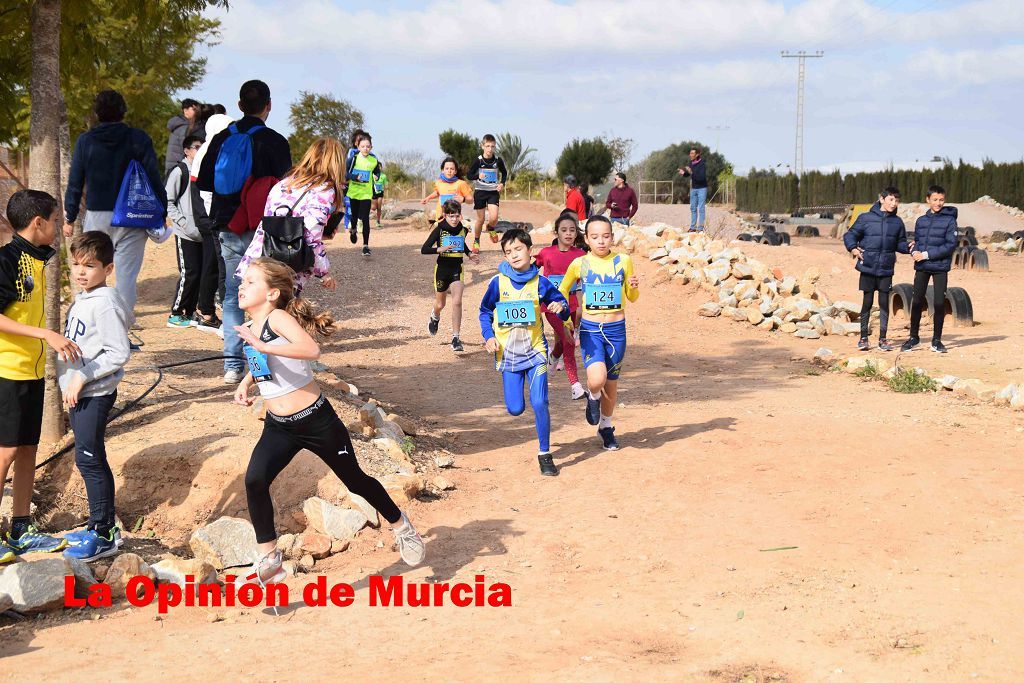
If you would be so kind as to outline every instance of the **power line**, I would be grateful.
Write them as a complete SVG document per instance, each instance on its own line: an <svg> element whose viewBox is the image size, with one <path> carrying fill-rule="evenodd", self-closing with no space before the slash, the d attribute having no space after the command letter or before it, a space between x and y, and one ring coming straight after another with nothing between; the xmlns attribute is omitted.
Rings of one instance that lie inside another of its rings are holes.
<svg viewBox="0 0 1024 683"><path fill-rule="evenodd" d="M795 53L783 50L780 54L782 58L794 58L798 60L797 109L794 171L798 178L802 177L804 168L803 164L804 156L803 150L804 104L805 64L807 58L820 58L824 56L824 52L820 50L812 53L802 50Z"/></svg>

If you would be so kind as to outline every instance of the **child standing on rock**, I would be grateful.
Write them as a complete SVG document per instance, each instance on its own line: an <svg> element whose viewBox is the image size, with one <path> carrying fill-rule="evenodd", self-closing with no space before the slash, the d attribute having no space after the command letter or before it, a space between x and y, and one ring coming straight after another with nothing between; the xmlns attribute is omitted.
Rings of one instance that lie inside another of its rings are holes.
<svg viewBox="0 0 1024 683"><path fill-rule="evenodd" d="M848 251L857 258L856 268L860 273L859 289L864 293L860 317L861 332L858 349L864 351L869 350L869 328L870 316L876 290L878 294L880 336L878 346L880 351L890 351L894 348L887 339L887 329L889 313L889 298L897 253L910 254L904 223L896 214L900 199L900 191L894 187L887 187L879 194L879 199L868 212L862 213L844 236L844 244Z"/></svg>
<svg viewBox="0 0 1024 683"><path fill-rule="evenodd" d="M245 478L248 507L258 546L258 556L251 570L259 584L277 583L285 578L274 522L273 504L270 495L270 485L301 449L308 449L322 459L352 492L364 498L391 524L402 559L411 566L421 563L425 554L424 542L407 517L396 505L379 481L365 473L360 467L348 432L314 379L310 362L319 358L320 348L314 337L325 337L333 331L333 319L329 313L317 312L313 305L295 295L294 273L288 266L268 258L258 258L251 262L242 279L238 296L240 308L249 314L251 323L236 328L243 343L249 371L236 390L234 400L238 405L249 406L254 402L248 391L257 384L267 409L263 432L253 451Z"/></svg>

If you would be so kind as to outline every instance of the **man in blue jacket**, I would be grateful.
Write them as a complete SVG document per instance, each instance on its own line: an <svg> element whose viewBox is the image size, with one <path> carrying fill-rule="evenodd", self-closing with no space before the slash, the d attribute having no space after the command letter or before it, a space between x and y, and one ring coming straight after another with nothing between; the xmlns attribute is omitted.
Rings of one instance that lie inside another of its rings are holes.
<svg viewBox="0 0 1024 683"><path fill-rule="evenodd" d="M111 226L114 208L124 176L130 162L134 159L142 164L154 193L166 212L166 194L152 141L148 134L122 122L128 110L124 99L117 91L105 90L98 94L93 105L99 124L77 138L71 164L64 201L66 223L63 230L65 237L70 238L78 217L84 186L86 211L82 231L98 230L108 235L113 242L116 283L114 288L126 305L130 326L133 321L137 294L136 281L142 265L148 235L146 229Z"/></svg>
<svg viewBox="0 0 1024 683"><path fill-rule="evenodd" d="M919 332L922 312L926 299L927 284L931 278L934 290L932 320L933 324L933 334L930 348L933 352L946 353L946 349L941 341L945 312L945 296L953 253L957 244L957 208L945 205L945 189L934 184L929 189L926 200L930 210L917 219L915 227L915 242L911 245L915 268L914 290L911 311L910 337L902 346L902 351L910 351L920 343Z"/></svg>
<svg viewBox="0 0 1024 683"><path fill-rule="evenodd" d="M880 312L880 336L878 348L883 351L890 351L894 348L887 339L887 330L889 310L889 298L897 253L910 254L904 223L896 214L900 198L899 190L890 186L881 192L878 200L869 211L860 215L844 236L844 245L857 259L856 269L860 272L859 289L864 293L860 315L861 337L858 343L858 350L869 350L868 340L870 316L876 290Z"/></svg>

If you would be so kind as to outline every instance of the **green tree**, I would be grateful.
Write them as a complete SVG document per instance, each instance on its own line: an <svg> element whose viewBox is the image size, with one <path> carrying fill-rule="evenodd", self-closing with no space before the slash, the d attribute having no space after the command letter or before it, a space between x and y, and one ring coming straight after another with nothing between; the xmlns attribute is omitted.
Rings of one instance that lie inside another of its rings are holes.
<svg viewBox="0 0 1024 683"><path fill-rule="evenodd" d="M439 147L445 155L453 157L458 162L460 175L466 173L479 153L479 144L476 138L468 134L458 132L453 129L449 129L439 134Z"/></svg>
<svg viewBox="0 0 1024 683"><path fill-rule="evenodd" d="M228 0L164 0L149 2L138 0L76 0L63 5L60 29L60 58L61 86L66 106L71 141L90 126L92 101L98 91L109 88L119 90L128 104L127 122L150 133L159 154L165 148L168 134L165 123L181 109L172 96L195 86L205 74L206 60L194 56L194 49L201 44L214 45L218 36L219 21L202 16L210 6L228 7ZM0 14L0 34L5 36L6 48L0 61L0 141L16 147L28 145L30 102L28 91L30 73L31 37L28 24L33 0L13 0Z"/></svg>
<svg viewBox="0 0 1024 683"><path fill-rule="evenodd" d="M536 170L538 162L531 156L538 150L524 145L520 136L505 132L496 136L497 148L497 154L503 158L510 180L514 179L521 173L527 170Z"/></svg>
<svg viewBox="0 0 1024 683"><path fill-rule="evenodd" d="M336 137L347 148L350 136L353 131L364 126L364 117L361 111L345 100L336 98L328 94L301 91L297 100L291 103L289 121L294 131L289 137L289 143L293 154L297 159L320 137Z"/></svg>
<svg viewBox="0 0 1024 683"><path fill-rule="evenodd" d="M690 164L689 153L690 149L695 147L701 151L705 162L709 189L708 198L709 202L718 189L718 176L732 166L719 152L712 152L707 146L695 141L683 141L651 153L643 163L644 171L643 176L645 180L668 181L675 181L673 193L675 202L688 198L690 187L689 180L679 174L679 169Z"/></svg>
<svg viewBox="0 0 1024 683"><path fill-rule="evenodd" d="M613 151L601 137L590 139L574 139L564 147L556 163L557 173L560 178L570 174L575 176L580 183L587 183L593 186L603 183L612 171L613 165Z"/></svg>

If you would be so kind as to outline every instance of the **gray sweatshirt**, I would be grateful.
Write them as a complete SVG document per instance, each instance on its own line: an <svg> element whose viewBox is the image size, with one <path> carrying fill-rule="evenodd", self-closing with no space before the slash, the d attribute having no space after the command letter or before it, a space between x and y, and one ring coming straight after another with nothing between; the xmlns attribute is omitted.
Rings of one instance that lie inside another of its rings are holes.
<svg viewBox="0 0 1024 683"><path fill-rule="evenodd" d="M165 187L168 203L168 216L171 220L173 233L183 239L195 242L202 242L202 237L196 225L192 208L192 202L189 177L184 174L184 189L179 198L178 194L182 187L183 174L180 163L172 169L167 178Z"/></svg>
<svg viewBox="0 0 1024 683"><path fill-rule="evenodd" d="M72 364L57 358L58 379L61 390L65 391L76 373L84 375L86 383L79 397L101 396L114 392L124 373L123 367L129 359L128 318L124 301L111 286L100 286L89 292L83 292L78 295L68 314L64 332L64 336L75 342L81 348L82 358Z"/></svg>

